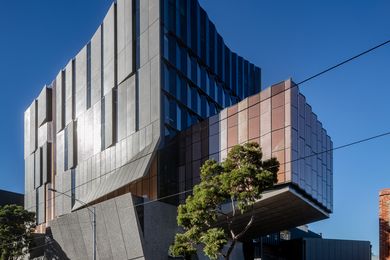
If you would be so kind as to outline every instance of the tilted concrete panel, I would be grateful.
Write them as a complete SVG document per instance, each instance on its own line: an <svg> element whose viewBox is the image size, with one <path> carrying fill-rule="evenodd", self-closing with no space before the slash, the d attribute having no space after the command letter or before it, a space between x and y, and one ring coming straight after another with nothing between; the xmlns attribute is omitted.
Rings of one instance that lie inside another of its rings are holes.
<svg viewBox="0 0 390 260"><path fill-rule="evenodd" d="M95 33L92 38L91 43L91 105L93 106L101 99L102 83L102 79L103 75L102 72L102 47L101 49L102 43L102 39L101 34L102 30L102 26L100 26Z"/></svg>
<svg viewBox="0 0 390 260"><path fill-rule="evenodd" d="M25 161L26 159L30 154L30 116L31 112L30 111L30 107L26 109L26 110L24 113L24 157Z"/></svg>
<svg viewBox="0 0 390 260"><path fill-rule="evenodd" d="M42 154L41 148L38 148L34 154L35 164L34 163L35 168L34 172L35 176L35 189L36 189L42 185L42 158L41 154Z"/></svg>
<svg viewBox="0 0 390 260"><path fill-rule="evenodd" d="M92 206L88 209L96 208L97 233L96 234L97 242L96 246L97 252L97 259L145 259L143 247L144 242L139 217L134 206L134 200L131 194L129 193L118 197ZM52 228L53 237L69 259L86 259L92 257L92 241L91 214L85 207L84 209L53 219L49 224ZM165 259L164 258L153 258L155 259Z"/></svg>
<svg viewBox="0 0 390 260"><path fill-rule="evenodd" d="M68 125L74 118L74 66L74 60L72 60L66 65L65 72L65 125Z"/></svg>
<svg viewBox="0 0 390 260"><path fill-rule="evenodd" d="M120 83L128 77L133 71L134 58L133 55L133 23L133 0L117 0L117 46L118 68L117 75L118 73L118 78L117 82Z"/></svg>
<svg viewBox="0 0 390 260"><path fill-rule="evenodd" d="M55 101L56 111L56 120L55 118L56 124L56 133L60 132L64 127L65 125L65 84L64 86L65 80L65 73L64 71L60 71L55 80L55 93L56 99L55 97L56 103Z"/></svg>
<svg viewBox="0 0 390 260"><path fill-rule="evenodd" d="M126 94L127 100L126 99L127 107L127 116L126 114L127 122L127 128L126 126L127 132L127 136L128 136L132 134L136 131L136 119L137 121L136 114L136 85L135 78L135 74L134 76L128 79L124 84L128 85L127 86L127 90Z"/></svg>
<svg viewBox="0 0 390 260"><path fill-rule="evenodd" d="M115 59L116 55L115 51L116 49L115 42L116 44L115 33L116 29L115 27L116 5L114 2L111 6L108 12L103 21L103 54L103 92L105 96L111 89L115 87L116 81L116 61Z"/></svg>
<svg viewBox="0 0 390 260"><path fill-rule="evenodd" d="M86 46L76 55L75 60L75 96L75 117L78 118L82 113L86 111L87 105L87 50L87 46Z"/></svg>
<svg viewBox="0 0 390 260"><path fill-rule="evenodd" d="M117 90L110 90L104 97L104 132L105 139L104 140L105 149L106 149L114 144L115 138L115 109L114 102L116 93L115 91Z"/></svg>
<svg viewBox="0 0 390 260"><path fill-rule="evenodd" d="M53 140L52 135L53 132L52 127L52 122L48 122L46 123L45 123L38 128L38 144L37 142L38 147L41 147L45 144L43 143L50 142L50 144Z"/></svg>
<svg viewBox="0 0 390 260"><path fill-rule="evenodd" d="M127 136L127 86L126 81L118 86L118 122L117 120L118 126L118 142Z"/></svg>
<svg viewBox="0 0 390 260"><path fill-rule="evenodd" d="M68 125L66 131L67 136L68 160L68 169L70 169L74 168L77 164L77 146L76 125L77 127L76 121L71 121Z"/></svg>
<svg viewBox="0 0 390 260"><path fill-rule="evenodd" d="M30 131L29 142L30 146L29 151L30 154L34 152L36 150L37 146L37 106L37 102L35 99L30 106L29 112L30 110Z"/></svg>
<svg viewBox="0 0 390 260"><path fill-rule="evenodd" d="M115 200L110 200L105 203L101 203L102 211L102 216L107 228L110 229L107 233L106 239L108 240L108 244L111 246L112 258L115 259L128 259L127 256L126 249L123 238L117 234L121 234L122 231L118 214L118 210L116 205Z"/></svg>
<svg viewBox="0 0 390 260"><path fill-rule="evenodd" d="M42 172L43 184L45 184L51 181L52 161L52 144L50 143L45 143L42 148Z"/></svg>
<svg viewBox="0 0 390 260"><path fill-rule="evenodd" d="M37 223L40 224L45 222L45 208L46 204L45 197L45 185L41 186L37 189L37 197L38 199L36 203L37 203L37 209L38 207L37 216Z"/></svg>
<svg viewBox="0 0 390 260"><path fill-rule="evenodd" d="M45 123L49 121L51 121L52 109L52 89L45 86L42 90L38 97L38 127Z"/></svg>

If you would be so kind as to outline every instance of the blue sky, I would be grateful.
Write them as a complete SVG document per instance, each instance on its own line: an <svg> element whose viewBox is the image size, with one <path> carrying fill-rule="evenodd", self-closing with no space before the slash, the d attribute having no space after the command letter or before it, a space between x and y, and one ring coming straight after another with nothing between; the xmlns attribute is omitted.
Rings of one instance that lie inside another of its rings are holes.
<svg viewBox="0 0 390 260"><path fill-rule="evenodd" d="M230 48L261 67L263 85L266 86L291 77L298 82L328 67L390 38L389 1L346 1L324 0L320 1L256 0L215 0L211 1L199 0ZM56 1L48 0L33 1L23 0L19 1L0 1L0 86L2 93L0 97L1 138L0 161L0 188L20 192L24 190L23 177L24 168L23 155L23 112L38 94L43 85L50 82L58 72L88 41L102 20L112 0L60 0ZM381 133L390 130L390 89L389 84L390 44L301 86L301 90L324 125L336 146ZM378 193L381 188L390 187L390 171L389 156L390 136L334 152L334 212L329 219L309 225L314 231L322 232L325 237L364 240L371 240L374 252L378 254Z"/></svg>

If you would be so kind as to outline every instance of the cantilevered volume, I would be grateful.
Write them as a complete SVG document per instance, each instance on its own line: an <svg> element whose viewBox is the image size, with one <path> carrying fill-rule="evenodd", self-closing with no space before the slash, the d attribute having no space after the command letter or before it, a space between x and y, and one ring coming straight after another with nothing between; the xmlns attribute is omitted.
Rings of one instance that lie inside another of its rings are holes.
<svg viewBox="0 0 390 260"><path fill-rule="evenodd" d="M332 142L303 96L291 80L284 81L261 91L261 69L229 49L211 21L196 0L119 0L112 4L105 18L87 45L62 69L51 83L45 87L25 112L25 209L37 212L38 231L51 233L64 254L70 259L91 258L91 228L88 212L77 200L96 206L98 257L102 259L134 259L139 256L148 259L166 259L168 247L176 230L176 205L184 200L186 191L199 181L199 167L208 158L222 160L233 145L249 141L260 142L265 157L276 156L281 163L277 185L274 190L268 191L256 205L257 223L248 235L254 237L326 218L332 210L332 152L322 153L332 148ZM171 196L162 201L145 204L143 202ZM48 189L54 189L70 196L55 195ZM47 254L59 253L48 245Z"/></svg>

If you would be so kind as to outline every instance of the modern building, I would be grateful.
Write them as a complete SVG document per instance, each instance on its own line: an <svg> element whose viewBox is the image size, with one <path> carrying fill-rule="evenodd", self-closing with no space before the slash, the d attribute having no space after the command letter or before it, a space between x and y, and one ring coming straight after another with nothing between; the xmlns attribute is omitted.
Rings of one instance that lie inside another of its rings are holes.
<svg viewBox="0 0 390 260"><path fill-rule="evenodd" d="M303 260L326 260L330 259L335 260L371 260L371 243L368 241L333 239L324 239L321 234L315 233L309 230L307 226L301 226L299 227L267 235L255 240L252 246L255 248L253 257L261 259L277 259L294 260L298 259Z"/></svg>
<svg viewBox="0 0 390 260"><path fill-rule="evenodd" d="M4 190L0 190L0 207L5 205L14 204L21 206L25 205L24 204L24 198L23 194L13 192Z"/></svg>
<svg viewBox="0 0 390 260"><path fill-rule="evenodd" d="M382 260L390 260L390 189L382 189L379 194L379 249L380 253L379 255L379 259Z"/></svg>
<svg viewBox="0 0 390 260"><path fill-rule="evenodd" d="M57 248L47 250L48 254L58 254L73 259L92 258L92 231L89 212L85 205L96 208L97 234L97 251L99 259L166 259L168 247L176 230L176 207L199 180L199 167L208 158L223 160L232 146L249 141L255 141L261 144L265 158L276 157L281 164L275 189L268 191L256 205L257 221L247 238L261 235L327 218L332 211L333 201L332 142L316 115L292 80L283 81L261 91L261 69L228 48L223 39L196 0L119 0L112 4L106 16L88 44L60 71L55 79L45 87L25 112L25 208L36 212L39 232L46 232Z"/></svg>

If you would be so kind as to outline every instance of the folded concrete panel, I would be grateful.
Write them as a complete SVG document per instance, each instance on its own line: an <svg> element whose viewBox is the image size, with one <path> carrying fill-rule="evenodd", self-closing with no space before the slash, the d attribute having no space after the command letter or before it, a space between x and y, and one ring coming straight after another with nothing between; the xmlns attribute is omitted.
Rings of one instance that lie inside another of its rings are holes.
<svg viewBox="0 0 390 260"><path fill-rule="evenodd" d="M30 154L34 152L37 148L37 131L38 133L37 124L37 102L35 99L30 106L29 112L30 110L30 122L29 120L30 125L30 129L29 144L30 144L29 151Z"/></svg>
<svg viewBox="0 0 390 260"><path fill-rule="evenodd" d="M95 33L92 38L91 43L91 106L95 105L101 98L102 88L102 80L103 76L102 67L102 57L103 59L102 52L102 26L100 26Z"/></svg>
<svg viewBox="0 0 390 260"><path fill-rule="evenodd" d="M30 107L28 107L24 113L24 157L25 161L26 159L30 154L30 116L31 112L30 111Z"/></svg>
<svg viewBox="0 0 390 260"><path fill-rule="evenodd" d="M111 89L115 87L116 81L116 74L115 76L116 68L116 58L115 60L116 54L115 52L116 48L116 35L115 31L116 31L115 25L116 13L116 5L117 4L113 3L103 21L103 47L102 45L103 51L103 94L105 95L110 92Z"/></svg>
<svg viewBox="0 0 390 260"><path fill-rule="evenodd" d="M38 127L45 123L49 121L51 121L52 109L52 89L45 86L41 91L41 92L38 97Z"/></svg>
<svg viewBox="0 0 390 260"><path fill-rule="evenodd" d="M74 75L74 60L72 60L66 65L65 70L65 107L64 105L65 113L65 125L68 125L74 118Z"/></svg>
<svg viewBox="0 0 390 260"><path fill-rule="evenodd" d="M64 71L60 71L55 80L55 100L56 100L55 104L56 108L56 119L55 117L56 125L56 133L60 132L64 127L65 125L65 78L66 76Z"/></svg>
<svg viewBox="0 0 390 260"><path fill-rule="evenodd" d="M133 71L134 58L133 55L133 0L117 0L117 47L118 67L117 76L118 78L117 82L120 83L126 79Z"/></svg>
<svg viewBox="0 0 390 260"><path fill-rule="evenodd" d="M45 184L51 181L52 165L52 144L50 143L45 143L42 147L42 178L43 184Z"/></svg>
<svg viewBox="0 0 390 260"><path fill-rule="evenodd" d="M34 163L35 168L34 172L35 178L35 186L34 184L35 189L36 189L42 185L42 149L40 148L38 148L34 155L35 165Z"/></svg>
<svg viewBox="0 0 390 260"><path fill-rule="evenodd" d="M78 118L81 114L85 112L87 108L87 46L86 46L76 55L75 60L75 88L74 86L75 91L74 96L75 94L75 118Z"/></svg>
<svg viewBox="0 0 390 260"><path fill-rule="evenodd" d="M37 223L39 224L44 223L46 218L45 215L45 208L46 204L45 197L45 187L44 185L37 188L37 202L36 200L37 206L37 213L36 211L37 219Z"/></svg>

